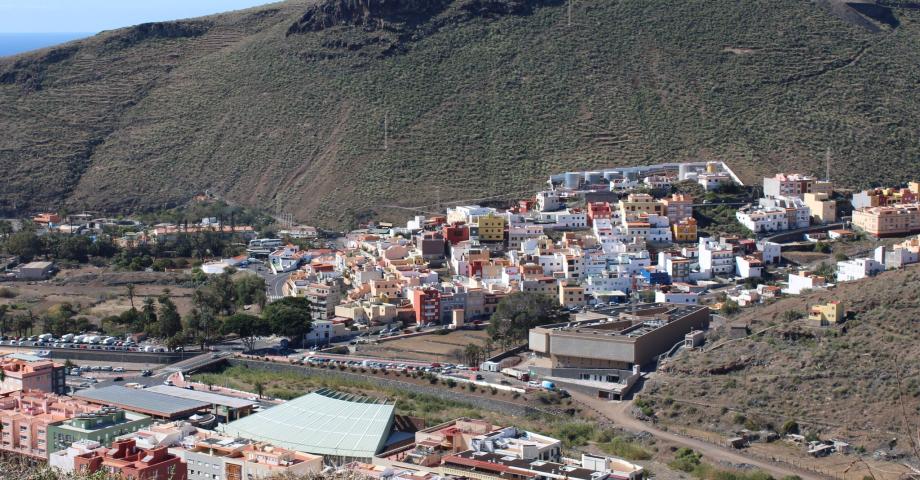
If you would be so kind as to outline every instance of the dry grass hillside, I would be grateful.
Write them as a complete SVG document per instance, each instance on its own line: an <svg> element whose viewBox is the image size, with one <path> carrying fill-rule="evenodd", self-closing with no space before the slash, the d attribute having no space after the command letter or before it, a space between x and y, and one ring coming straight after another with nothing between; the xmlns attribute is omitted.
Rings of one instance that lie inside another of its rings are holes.
<svg viewBox="0 0 920 480"><path fill-rule="evenodd" d="M707 352L683 352L659 372L643 393L654 400L657 415L666 421L721 433L772 426L779 431L788 420L795 420L805 432L815 433L824 438L844 438L871 451L886 446L890 439L898 437L901 451L910 451L909 431L916 437L920 410L920 304L920 269L912 267L905 270L885 273L874 279L842 284L831 290L783 299L771 304L746 310L730 321L750 322L752 331L761 333L730 342L725 327L716 330L706 348L725 342L723 346ZM831 300L844 301L849 316L843 325L821 328L788 312L805 313L809 305L824 303Z"/></svg>
<svg viewBox="0 0 920 480"><path fill-rule="evenodd" d="M0 208L7 211L64 206L108 210L150 209L181 203L205 189L236 202L287 212L322 226L341 226L372 215L405 216L410 212L387 206L412 206L531 191L550 173L564 170L696 158L724 158L749 179L782 168L821 174L826 147L834 149L836 180L854 186L901 181L915 176L918 156L920 10L896 8L876 20L835 0L707 1L578 0L569 12L564 0L398 0L293 0L248 10L192 20L130 27L35 53L0 60L0 169Z"/></svg>

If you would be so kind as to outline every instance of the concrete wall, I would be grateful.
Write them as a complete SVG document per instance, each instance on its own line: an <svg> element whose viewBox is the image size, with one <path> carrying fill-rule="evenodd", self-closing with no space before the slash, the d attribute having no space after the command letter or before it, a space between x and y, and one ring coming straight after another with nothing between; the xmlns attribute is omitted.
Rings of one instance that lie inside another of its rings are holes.
<svg viewBox="0 0 920 480"><path fill-rule="evenodd" d="M496 399L467 394L444 387L422 385L391 379L359 374L346 371L323 369L287 364L232 358L227 361L232 365L243 365L249 368L265 370L275 372L293 372L309 376L335 377L358 382L370 383L380 387L398 389L428 395L447 400L462 402L469 404L477 408L487 409L509 415L517 416L544 413L537 409L530 407Z"/></svg>
<svg viewBox="0 0 920 480"><path fill-rule="evenodd" d="M28 350L45 349L50 350L49 358L56 360L76 360L120 362L127 363L169 364L200 355L201 352L170 352L158 353L136 352L125 352L98 350L68 349L60 349L37 347L33 347Z"/></svg>
<svg viewBox="0 0 920 480"><path fill-rule="evenodd" d="M665 325L638 338L635 345L636 364L641 366L650 362L658 355L667 351L677 343L683 341L686 334L693 330L707 330L709 323L710 312L708 308L704 308L699 311Z"/></svg>

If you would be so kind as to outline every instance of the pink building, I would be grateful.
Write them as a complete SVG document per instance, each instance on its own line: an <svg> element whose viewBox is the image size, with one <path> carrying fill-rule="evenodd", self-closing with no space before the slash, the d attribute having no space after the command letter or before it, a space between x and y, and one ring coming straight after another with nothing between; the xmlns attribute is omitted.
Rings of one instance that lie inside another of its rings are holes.
<svg viewBox="0 0 920 480"><path fill-rule="evenodd" d="M72 398L39 391L32 390L23 392L12 392L0 396L0 446L0 450L45 460L49 457L47 432L49 424L70 419L79 414L95 412L99 407Z"/></svg>
<svg viewBox="0 0 920 480"><path fill-rule="evenodd" d="M12 354L0 358L0 369L3 373L0 383L0 394L16 391L39 390L44 392L62 394L66 392L66 374L63 365L54 363L50 360L32 355L18 354Z"/></svg>

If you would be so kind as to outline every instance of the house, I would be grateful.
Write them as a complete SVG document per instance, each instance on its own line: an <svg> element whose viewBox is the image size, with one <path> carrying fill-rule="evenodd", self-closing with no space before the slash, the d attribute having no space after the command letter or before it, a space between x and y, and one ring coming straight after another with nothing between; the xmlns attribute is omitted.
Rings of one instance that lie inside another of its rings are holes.
<svg viewBox="0 0 920 480"><path fill-rule="evenodd" d="M758 255L735 256L735 272L737 276L743 279L752 278L759 278L763 276L763 263Z"/></svg>
<svg viewBox="0 0 920 480"><path fill-rule="evenodd" d="M818 288L822 288L826 286L826 279L822 276L814 275L812 272L804 271L799 273L790 273L788 276L788 285L787 292L796 295L800 294L804 291Z"/></svg>
<svg viewBox="0 0 920 480"><path fill-rule="evenodd" d="M695 292L681 292L667 288L663 288L655 291L655 303L661 303L684 304L697 305L699 302L699 294Z"/></svg>
<svg viewBox="0 0 920 480"><path fill-rule="evenodd" d="M499 216L490 213L478 217L477 222L479 237L480 242L503 242L505 237L505 229L506 221L505 217Z"/></svg>
<svg viewBox="0 0 920 480"><path fill-rule="evenodd" d="M787 230L789 226L785 209L773 207L765 208L740 208L736 213L736 220L753 233L766 233Z"/></svg>
<svg viewBox="0 0 920 480"><path fill-rule="evenodd" d="M665 207L666 216L668 217L671 224L677 223L685 219L692 218L693 214L693 198L688 195L676 193L661 200Z"/></svg>
<svg viewBox="0 0 920 480"><path fill-rule="evenodd" d="M709 237L699 238L698 249L700 271L708 276L730 275L734 273L735 269L734 253L731 247L720 242L715 241Z"/></svg>
<svg viewBox="0 0 920 480"><path fill-rule="evenodd" d="M54 262L46 261L34 261L20 266L16 275L16 279L34 281L50 279L55 270L55 266Z"/></svg>
<svg viewBox="0 0 920 480"><path fill-rule="evenodd" d="M727 185L731 185L734 183L731 175L725 172L717 172L715 173L700 173L697 177L697 183L703 187L705 191L716 191L721 189Z"/></svg>
<svg viewBox="0 0 920 480"><path fill-rule="evenodd" d="M578 308L586 306L585 290L584 287L576 283L560 282L558 286L558 300L561 305L566 308Z"/></svg>
<svg viewBox="0 0 920 480"><path fill-rule="evenodd" d="M858 258L850 260L837 262L837 281L842 282L853 281L862 279L873 276L885 270L885 265L875 259L865 258Z"/></svg>
<svg viewBox="0 0 920 480"><path fill-rule="evenodd" d="M844 304L839 301L832 301L823 305L814 305L809 308L808 321L816 322L822 326L826 326L832 324L837 324L842 322L845 316Z"/></svg>

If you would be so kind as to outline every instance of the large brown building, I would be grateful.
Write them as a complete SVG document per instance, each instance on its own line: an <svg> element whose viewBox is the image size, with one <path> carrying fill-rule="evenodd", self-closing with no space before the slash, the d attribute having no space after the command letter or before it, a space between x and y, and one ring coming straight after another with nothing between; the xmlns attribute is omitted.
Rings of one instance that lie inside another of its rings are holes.
<svg viewBox="0 0 920 480"><path fill-rule="evenodd" d="M887 237L908 235L914 233L920 232L920 204L904 204L889 206L864 208L855 210L852 215L852 225L876 237Z"/></svg>
<svg viewBox="0 0 920 480"><path fill-rule="evenodd" d="M529 334L529 349L551 359L553 369L613 369L630 370L634 367L647 364L682 340L688 332L708 328L710 313L708 307L692 305L652 304L638 307L620 307L601 312L590 312L583 314L573 322L543 326L532 329Z"/></svg>

